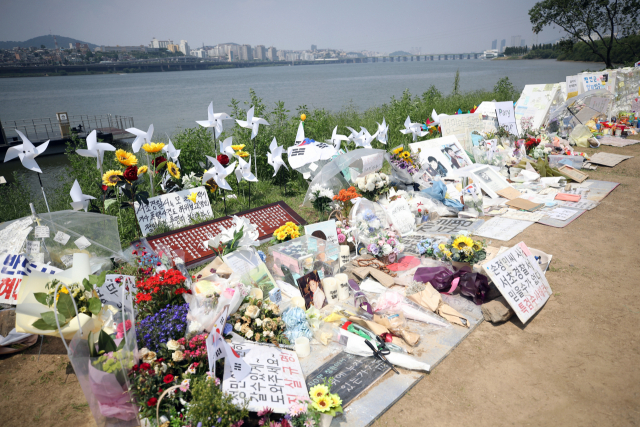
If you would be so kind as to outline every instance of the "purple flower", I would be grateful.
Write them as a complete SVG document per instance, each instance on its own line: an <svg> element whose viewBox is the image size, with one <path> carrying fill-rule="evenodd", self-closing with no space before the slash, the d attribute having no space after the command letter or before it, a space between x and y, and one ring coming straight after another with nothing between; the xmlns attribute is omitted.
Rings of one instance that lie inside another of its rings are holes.
<svg viewBox="0 0 640 427"><path fill-rule="evenodd" d="M377 255L379 252L379 247L373 244L370 244L368 247L368 251L374 255Z"/></svg>
<svg viewBox="0 0 640 427"><path fill-rule="evenodd" d="M233 326L231 324L227 323L226 323L223 331L223 335L227 335L230 334L233 329Z"/></svg>

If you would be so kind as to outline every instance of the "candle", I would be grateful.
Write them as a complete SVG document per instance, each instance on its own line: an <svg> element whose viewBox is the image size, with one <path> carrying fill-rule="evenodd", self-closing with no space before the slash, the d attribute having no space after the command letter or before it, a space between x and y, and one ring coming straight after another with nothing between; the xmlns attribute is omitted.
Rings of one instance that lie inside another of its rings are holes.
<svg viewBox="0 0 640 427"><path fill-rule="evenodd" d="M348 284L348 274L340 273L335 276L338 286L338 300L343 301L350 297L350 288Z"/></svg>
<svg viewBox="0 0 640 427"><path fill-rule="evenodd" d="M338 302L339 298L338 288L338 284L336 278L329 277L322 280L323 288L328 304L334 304Z"/></svg>
<svg viewBox="0 0 640 427"><path fill-rule="evenodd" d="M340 245L340 268L341 268L347 265L350 261L350 249L348 245Z"/></svg>
<svg viewBox="0 0 640 427"><path fill-rule="evenodd" d="M300 337L295 340L295 351L299 358L303 358L309 355L310 353L310 343L308 338L306 337Z"/></svg>

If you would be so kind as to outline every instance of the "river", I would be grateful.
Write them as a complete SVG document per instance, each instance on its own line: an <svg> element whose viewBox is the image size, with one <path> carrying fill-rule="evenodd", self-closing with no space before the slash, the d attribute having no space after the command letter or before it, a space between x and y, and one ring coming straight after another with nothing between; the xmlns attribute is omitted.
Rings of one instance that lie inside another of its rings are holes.
<svg viewBox="0 0 640 427"><path fill-rule="evenodd" d="M545 60L450 60L389 63L339 64L300 66L258 67L216 70L164 72L160 73L118 74L48 77L0 78L0 119L5 123L9 120L55 117L56 112L66 112L70 115L99 115L108 113L134 117L135 127L146 130L150 123L154 123L155 135L171 134L184 128L196 126L195 120L205 120L207 105L213 100L215 112L228 111L231 98L244 101L249 99L249 89L253 88L266 104L273 106L276 101L284 101L287 108L293 113L298 105L338 110L349 103L361 110L388 102L392 96L399 97L406 88L416 95L422 94L432 84L445 94L451 93L455 71L460 70L461 91L492 89L498 79L507 76L517 88L522 89L525 84L555 83L565 81L565 77L585 70L598 68L598 64ZM37 158L44 173L55 179L66 161L63 155ZM0 166L0 174L11 180L13 170L26 171L15 161ZM33 173L28 172L29 179L37 186L37 179ZM14 133L5 128L9 137Z"/></svg>

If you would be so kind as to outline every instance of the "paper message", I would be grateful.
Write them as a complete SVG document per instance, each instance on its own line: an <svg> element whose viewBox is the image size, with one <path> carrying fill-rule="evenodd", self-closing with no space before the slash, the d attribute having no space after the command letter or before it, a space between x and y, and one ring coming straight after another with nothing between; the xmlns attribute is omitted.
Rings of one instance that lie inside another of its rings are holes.
<svg viewBox="0 0 640 427"><path fill-rule="evenodd" d="M70 236L66 234L61 231L58 231L54 237L54 241L55 241L62 244L62 245L66 245L68 241L70 238Z"/></svg>
<svg viewBox="0 0 640 427"><path fill-rule="evenodd" d="M402 235L413 232L415 229L415 219L411 212L410 208L407 202L404 198L400 197L390 203L387 209L388 215L391 219L393 224Z"/></svg>
<svg viewBox="0 0 640 427"><path fill-rule="evenodd" d="M436 221L430 221L420 224L417 228L417 232L429 234L448 234L453 235L458 234L462 231L471 231L479 227L485 221L481 220L466 219L452 218L441 218Z"/></svg>
<svg viewBox="0 0 640 427"><path fill-rule="evenodd" d="M137 218L144 236L153 231L161 224L166 224L173 228L178 228L191 224L193 218L194 219L213 216L213 214L205 187L198 187L196 188L162 195L148 199L148 205L135 203L135 210ZM192 193L196 193L196 202L194 203L188 198Z"/></svg>
<svg viewBox="0 0 640 427"><path fill-rule="evenodd" d="M570 209L560 208L556 208L548 213L548 216L553 219L556 219L561 221L565 221L570 218L577 213L575 212L577 211Z"/></svg>
<svg viewBox="0 0 640 427"><path fill-rule="evenodd" d="M300 400L308 399L308 392L303 372L295 352L275 347L247 342L243 343L232 343L231 347L251 366L251 373L241 381L237 381L234 377L225 375L222 386L224 393L228 393L234 396L234 403L241 405L248 400L248 410L256 412L266 407L272 408L275 413L286 413L290 405Z"/></svg>
<svg viewBox="0 0 640 427"><path fill-rule="evenodd" d="M513 102L511 101L506 101L502 102L495 102L496 107L497 117L499 125L506 128L508 132L514 135L518 135L518 131L515 114Z"/></svg>
<svg viewBox="0 0 640 427"><path fill-rule="evenodd" d="M579 93L579 84L578 77L576 76L567 76L566 79L566 90L567 94L566 99L569 99L578 95Z"/></svg>
<svg viewBox="0 0 640 427"><path fill-rule="evenodd" d="M91 244L88 239L84 236L82 236L73 242L75 243L75 244L78 248L79 249L84 249L90 246Z"/></svg>
<svg viewBox="0 0 640 427"><path fill-rule="evenodd" d="M478 236L504 241L508 241L512 239L527 228L533 224L533 222L512 219L500 217L494 217L483 224L477 231L472 233Z"/></svg>
<svg viewBox="0 0 640 427"><path fill-rule="evenodd" d="M475 131L482 132L484 129L484 125L481 116L478 114L462 114L460 115L455 115L441 116L441 122L440 124L443 137L451 135L455 135L466 151L472 152L473 143L471 137L471 132Z"/></svg>
<svg viewBox="0 0 640 427"><path fill-rule="evenodd" d="M35 237L38 238L49 238L50 236L50 231L48 226L36 226L34 230Z"/></svg>
<svg viewBox="0 0 640 427"><path fill-rule="evenodd" d="M369 174L377 171L382 168L383 162L383 153L378 153L362 157L363 171L357 176L360 177L365 176Z"/></svg>
<svg viewBox="0 0 640 427"><path fill-rule="evenodd" d="M546 302L552 293L549 283L537 263L532 262L529 249L522 242L481 266L505 298L520 320L524 325Z"/></svg>
<svg viewBox="0 0 640 427"><path fill-rule="evenodd" d="M40 250L40 241L31 241L27 240L26 243L26 247L25 251L27 254L38 253Z"/></svg>
<svg viewBox="0 0 640 427"><path fill-rule="evenodd" d="M131 296L137 292L135 277L133 276L128 276L112 274L110 275L106 275L105 281L101 287L94 285L94 288L99 298L103 304L108 304L120 309L122 308L123 292L125 292L125 299L127 302L131 302Z"/></svg>
<svg viewBox="0 0 640 427"><path fill-rule="evenodd" d="M236 273L243 275L249 275L252 269L258 267L261 261L259 256L255 250L240 249L223 256L223 259L228 266Z"/></svg>

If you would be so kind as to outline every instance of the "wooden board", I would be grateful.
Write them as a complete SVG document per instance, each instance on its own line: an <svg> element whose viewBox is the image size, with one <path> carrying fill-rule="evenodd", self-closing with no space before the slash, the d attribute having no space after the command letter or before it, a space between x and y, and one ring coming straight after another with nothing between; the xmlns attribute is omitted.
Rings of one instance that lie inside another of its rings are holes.
<svg viewBox="0 0 640 427"><path fill-rule="evenodd" d="M156 252L167 252L172 259L178 257L183 258L187 266L199 265L214 257L213 251L209 247L204 247L203 242L213 238L221 232L232 225L232 215L219 218L146 238L150 246ZM283 201L282 201L241 212L235 215L249 220L251 224L256 225L259 233L258 241L264 241L271 238L274 231L281 226L290 221L300 225L304 225L308 223Z"/></svg>

